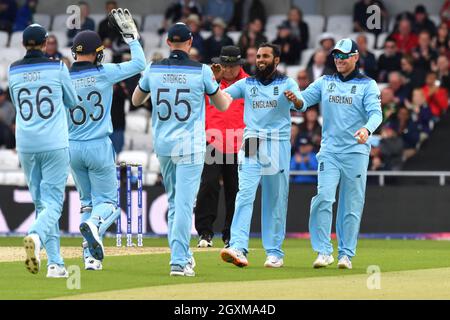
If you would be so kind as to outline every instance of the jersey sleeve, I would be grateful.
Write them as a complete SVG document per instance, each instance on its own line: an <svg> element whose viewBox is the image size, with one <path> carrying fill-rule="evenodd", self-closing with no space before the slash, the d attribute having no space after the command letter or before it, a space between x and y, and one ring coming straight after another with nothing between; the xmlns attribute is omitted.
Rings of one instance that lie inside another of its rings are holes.
<svg viewBox="0 0 450 320"><path fill-rule="evenodd" d="M76 91L73 86L72 82L67 66L62 62L61 61L62 69L60 74L61 76L61 83L62 87L63 97L64 106L67 108L71 108L75 107L78 103L78 99Z"/></svg>
<svg viewBox="0 0 450 320"><path fill-rule="evenodd" d="M365 93L363 99L363 104L364 108L367 113L368 117L368 121L364 126L370 133L374 132L382 122L381 99L381 95L378 86L374 80L371 80L366 88Z"/></svg>
<svg viewBox="0 0 450 320"><path fill-rule="evenodd" d="M289 90L299 99L301 99L301 95L299 87L295 80L291 79L293 78L288 78L287 83L287 90ZM290 108L295 111L302 111L304 107L304 106L300 109L298 109L296 108L294 103L290 101L289 102Z"/></svg>
<svg viewBox="0 0 450 320"><path fill-rule="evenodd" d="M150 73L151 63L150 63L145 70L143 75L139 81L138 85L141 91L146 93L150 93Z"/></svg>
<svg viewBox="0 0 450 320"><path fill-rule="evenodd" d="M237 99L244 98L245 94L245 84L246 80L245 78L236 82L230 86L225 89L224 91L231 95L231 96L233 99Z"/></svg>
<svg viewBox="0 0 450 320"><path fill-rule="evenodd" d="M141 72L145 69L146 62L144 52L138 40L130 42L131 60L126 62L116 64L108 63L103 65L106 75L108 81L113 84L119 82L123 80L131 77Z"/></svg>
<svg viewBox="0 0 450 320"><path fill-rule="evenodd" d="M323 76L322 76L309 85L305 90L300 93L300 97L299 97L303 102L303 106L301 110L300 111L304 112L307 108L317 104L321 101L322 92Z"/></svg>
<svg viewBox="0 0 450 320"><path fill-rule="evenodd" d="M210 67L206 65L203 65L202 71L203 77L203 81L205 89L205 93L210 96L216 94L219 89L219 86Z"/></svg>

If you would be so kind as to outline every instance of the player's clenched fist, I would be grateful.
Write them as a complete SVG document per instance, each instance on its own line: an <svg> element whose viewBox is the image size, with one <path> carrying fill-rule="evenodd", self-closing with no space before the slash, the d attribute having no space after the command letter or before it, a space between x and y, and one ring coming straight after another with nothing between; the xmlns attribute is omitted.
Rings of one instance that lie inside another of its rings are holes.
<svg viewBox="0 0 450 320"><path fill-rule="evenodd" d="M287 89L284 93L285 97L294 104L297 109L301 108L303 104L303 102L299 99L297 97L292 91L288 90Z"/></svg>
<svg viewBox="0 0 450 320"><path fill-rule="evenodd" d="M367 129L366 128L362 128L358 130L354 135L357 140L359 144L363 144L367 142L369 135L369 133Z"/></svg>

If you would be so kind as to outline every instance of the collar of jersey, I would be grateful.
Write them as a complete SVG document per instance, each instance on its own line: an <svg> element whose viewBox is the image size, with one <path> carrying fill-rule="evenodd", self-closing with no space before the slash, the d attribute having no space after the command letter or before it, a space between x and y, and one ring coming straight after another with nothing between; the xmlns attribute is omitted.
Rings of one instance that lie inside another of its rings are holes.
<svg viewBox="0 0 450 320"><path fill-rule="evenodd" d="M260 79L255 76L255 77L259 82L265 86L269 85L271 83L279 77L283 76L282 75L277 69L270 78L264 79Z"/></svg>
<svg viewBox="0 0 450 320"><path fill-rule="evenodd" d="M355 70L352 72L346 77L344 77L341 73L337 73L339 78L342 82L344 82L354 79L359 73L359 71L356 67Z"/></svg>
<svg viewBox="0 0 450 320"><path fill-rule="evenodd" d="M75 72L89 69L93 69L98 68L98 66L88 61L81 61L79 62L74 62L71 68L70 67L70 72Z"/></svg>
<svg viewBox="0 0 450 320"><path fill-rule="evenodd" d="M44 52L43 52L40 50L28 50L26 53L25 58L37 58L44 57Z"/></svg>
<svg viewBox="0 0 450 320"><path fill-rule="evenodd" d="M184 60L189 59L189 55L185 52L180 50L173 50L170 54L170 58L175 59Z"/></svg>

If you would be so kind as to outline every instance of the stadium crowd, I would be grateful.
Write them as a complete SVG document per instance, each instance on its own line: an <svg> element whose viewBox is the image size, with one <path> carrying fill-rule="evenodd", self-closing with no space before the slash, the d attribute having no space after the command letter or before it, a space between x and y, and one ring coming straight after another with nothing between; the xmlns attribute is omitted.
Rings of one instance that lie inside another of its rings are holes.
<svg viewBox="0 0 450 320"><path fill-rule="evenodd" d="M436 24L429 17L426 6L418 4L412 12L405 12L395 15L388 12L381 0L361 0L354 3L353 20L353 31L358 34L355 39L359 48L359 70L376 80L381 89L381 100L384 123L370 138L372 149L369 170L401 170L403 163L414 155L433 130L435 124L448 109L450 84L449 64L450 54L450 0L444 1L440 11L440 23ZM169 3L160 25L155 33L162 38L170 24L181 20L191 28L194 40L190 58L209 64L212 58L219 56L222 46L235 45L240 47L245 63L242 68L249 75L255 75L256 50L259 44L268 41L280 45L282 52L281 59L283 71L290 66L303 66L297 71L295 79L302 90L319 77L336 71L331 51L339 36L323 32L318 39L320 45L307 60L302 56L310 47L310 27L304 19L301 8L293 7L286 13L286 17L276 28L276 33L267 29L268 13L261 0L208 0L206 6L202 7L194 0L182 1ZM303 114L294 116L295 121L292 126L291 170L317 170L316 155L320 148L321 132L320 104ZM111 62L119 62L129 59L129 52L120 35L109 27L106 17L97 24L90 16L89 3L80 2L81 14L81 30L96 30L103 41L104 46L112 52ZM13 0L0 0L0 30L10 34L22 30L34 21L38 0L26 0L21 7ZM112 111L114 130L112 137L117 153L123 149L125 126L125 106L140 77L136 77L115 85ZM7 88L0 88L0 148L15 149L14 128L15 110L10 100ZM73 38L79 30L67 30L67 43L59 44L55 35L48 38L46 55L52 59L63 59L70 66L70 59L59 51L60 46L70 46ZM382 27L371 30L367 28L367 7L376 3L381 9ZM381 35L387 33L377 54L371 51L376 47L369 45L369 37L373 35L379 44ZM292 183L316 183L315 177L303 176L292 176ZM116 1L106 1L105 13L119 6ZM164 58L160 52L153 51L148 59L155 60ZM227 34L240 32L239 37L234 39ZM202 31L209 31L211 36L204 38ZM145 108L151 111L151 105L147 104Z"/></svg>

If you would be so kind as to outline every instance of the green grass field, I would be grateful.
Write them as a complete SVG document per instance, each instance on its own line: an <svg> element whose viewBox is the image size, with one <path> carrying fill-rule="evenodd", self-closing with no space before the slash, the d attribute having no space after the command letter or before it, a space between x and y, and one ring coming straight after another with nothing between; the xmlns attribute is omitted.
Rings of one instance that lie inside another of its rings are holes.
<svg viewBox="0 0 450 320"><path fill-rule="evenodd" d="M429 298L450 299L449 277L450 273L450 243L443 241L387 240L360 240L358 247L358 255L353 260L354 270L338 270L335 264L325 269L314 270L311 266L315 257L308 240L289 239L285 241L285 267L278 269L268 269L263 267L265 256L260 239L252 239L250 244L249 267L241 269L221 261L218 249L194 252L197 263L195 278L169 277L169 253L157 253L141 255L128 255L107 257L104 262L104 270L100 272L85 271L80 258L65 259L66 266L77 265L81 270L81 290L71 290L67 288L66 279L46 279L46 261L42 260L41 271L38 275L29 274L25 269L22 261L0 262L0 299L41 299L73 297L107 299L111 296L116 298L171 299L225 299L229 298L242 299L294 299L323 298L327 299L344 298ZM381 269L381 290L368 290L366 283L368 277L367 268L373 264ZM20 250L22 238L0 238L0 253L10 249ZM168 247L166 239L149 239L144 240L146 248ZM62 246L79 247L81 240L76 238L63 238ZM268 284L276 288L279 283L285 289L279 294L262 290ZM107 239L105 245L113 247L113 239ZM311 289L306 292L301 291L302 286ZM336 284L342 286L341 290L336 290ZM185 296L187 291L192 296ZM243 288L237 291L232 288ZM195 246L194 238L191 246Z"/></svg>

